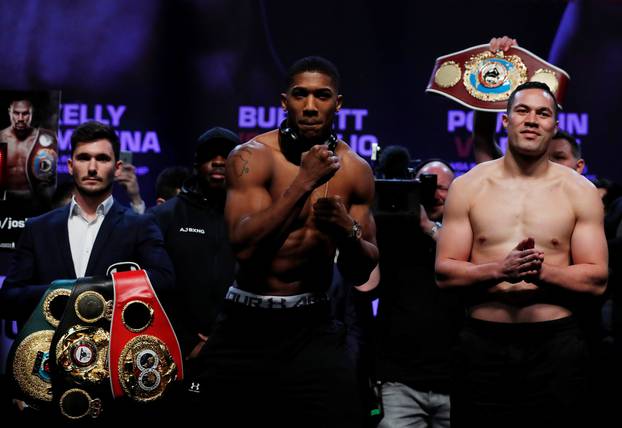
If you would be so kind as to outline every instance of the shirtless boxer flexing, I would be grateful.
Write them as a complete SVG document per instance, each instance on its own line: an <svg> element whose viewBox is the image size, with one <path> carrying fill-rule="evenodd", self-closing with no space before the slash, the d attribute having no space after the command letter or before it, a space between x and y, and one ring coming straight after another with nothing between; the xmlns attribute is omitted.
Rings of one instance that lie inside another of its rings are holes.
<svg viewBox="0 0 622 428"><path fill-rule="evenodd" d="M374 192L374 183L371 167L332 133L333 117L342 105L337 69L324 58L307 57L295 63L288 74L287 91L281 95L281 104L289 116L280 128L261 135L235 149L227 159L226 178L228 189L225 213L231 243L240 266L235 286L230 289L226 297L228 304L198 360L203 374L194 380L207 407L226 417L231 426L266 423L271 426L360 426L356 387L352 362L348 361L343 326L332 319L325 294L331 283L335 253L339 249L338 266L343 276L355 286L365 283L377 263L378 253L375 243L375 226L370 210Z"/></svg>

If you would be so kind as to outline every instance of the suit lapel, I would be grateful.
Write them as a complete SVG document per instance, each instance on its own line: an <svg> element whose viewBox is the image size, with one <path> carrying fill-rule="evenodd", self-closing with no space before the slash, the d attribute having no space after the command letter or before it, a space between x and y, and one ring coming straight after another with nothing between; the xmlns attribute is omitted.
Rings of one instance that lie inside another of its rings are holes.
<svg viewBox="0 0 622 428"><path fill-rule="evenodd" d="M71 275L72 279L76 277L76 274L73 262L68 232L68 223L70 204L68 204L66 208L58 211L58 215L53 219L54 223L51 229L55 231L55 239L52 245L58 245L59 254L61 258L64 271Z"/></svg>
<svg viewBox="0 0 622 428"><path fill-rule="evenodd" d="M105 217L99 230L90 255L85 274L85 276L92 276L102 257L101 256L108 242L111 240L110 235L114 230L116 226L121 220L124 214L124 210L122 206L115 201ZM103 267L99 267L106 269L107 266ZM102 276L105 272L101 272Z"/></svg>

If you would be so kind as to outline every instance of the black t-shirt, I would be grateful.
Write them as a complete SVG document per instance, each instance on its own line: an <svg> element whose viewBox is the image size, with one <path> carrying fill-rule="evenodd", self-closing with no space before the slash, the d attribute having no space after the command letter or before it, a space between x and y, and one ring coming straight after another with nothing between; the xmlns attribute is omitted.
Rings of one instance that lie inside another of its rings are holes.
<svg viewBox="0 0 622 428"><path fill-rule="evenodd" d="M443 290L436 286L434 268L436 246L435 241L420 231L417 219L412 216L397 217L389 219L376 218L380 253L381 282L379 288L380 299L378 314L378 363L379 378L384 381L396 381L410 385L416 389L434 390L438 392L448 392L450 371L450 354L464 317L464 308L455 290ZM403 243L409 243L406 248Z"/></svg>

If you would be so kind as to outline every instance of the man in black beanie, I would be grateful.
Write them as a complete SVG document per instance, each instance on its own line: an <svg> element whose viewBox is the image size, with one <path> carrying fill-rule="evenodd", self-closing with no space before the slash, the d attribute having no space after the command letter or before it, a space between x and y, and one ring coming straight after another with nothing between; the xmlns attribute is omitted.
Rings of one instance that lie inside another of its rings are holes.
<svg viewBox="0 0 622 428"><path fill-rule="evenodd" d="M174 293L163 299L167 311L179 340L184 358L188 360L196 356L208 338L214 321L219 313L227 289L233 282L236 262L230 247L223 215L225 196L225 161L230 151L240 143L238 135L225 128L213 127L199 137L195 151L193 176L186 181L178 195L151 209L151 214L155 217L164 237L165 246L173 262L177 280Z"/></svg>

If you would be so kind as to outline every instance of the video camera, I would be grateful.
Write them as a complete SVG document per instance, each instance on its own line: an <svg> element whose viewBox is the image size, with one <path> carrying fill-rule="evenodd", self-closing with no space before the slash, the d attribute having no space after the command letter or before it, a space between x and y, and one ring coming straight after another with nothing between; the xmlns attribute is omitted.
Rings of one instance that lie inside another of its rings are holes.
<svg viewBox="0 0 622 428"><path fill-rule="evenodd" d="M417 179L375 179L375 198L372 210L375 216L382 215L414 215L419 216L420 205L430 205L434 200L437 184L437 176L433 174L421 174Z"/></svg>

